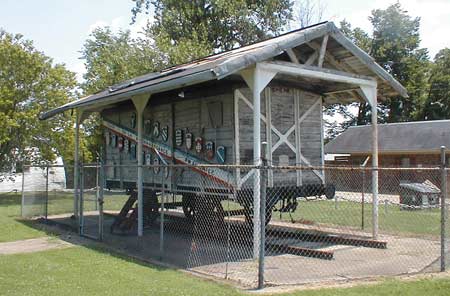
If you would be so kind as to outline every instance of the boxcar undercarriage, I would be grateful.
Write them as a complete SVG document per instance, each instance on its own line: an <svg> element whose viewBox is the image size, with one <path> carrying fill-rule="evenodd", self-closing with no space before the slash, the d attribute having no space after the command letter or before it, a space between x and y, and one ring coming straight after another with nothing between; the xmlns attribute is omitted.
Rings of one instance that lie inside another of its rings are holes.
<svg viewBox="0 0 450 296"><path fill-rule="evenodd" d="M232 189L202 188L190 186L179 186L176 191L164 187L164 193L173 195L173 199L162 203L157 197L163 192L163 188L154 189L156 184L145 184L143 205L144 225L149 226L155 222L161 209L175 209L181 207L187 222L219 225L224 223L226 217L239 216L244 216L248 226L253 227L253 189L248 188L240 189ZM334 185L312 184L298 186L266 187L266 210L265 221L266 225L270 222L273 210L284 213L291 213L297 210L299 202L302 198L312 197L332 199L336 193ZM121 233L135 231L137 224L137 194L133 182L127 182L123 184L127 190L129 197L121 210L116 217L110 229L111 233ZM230 200L238 204L241 208L224 210L222 202ZM118 186L118 181L107 181L107 188L114 188Z"/></svg>

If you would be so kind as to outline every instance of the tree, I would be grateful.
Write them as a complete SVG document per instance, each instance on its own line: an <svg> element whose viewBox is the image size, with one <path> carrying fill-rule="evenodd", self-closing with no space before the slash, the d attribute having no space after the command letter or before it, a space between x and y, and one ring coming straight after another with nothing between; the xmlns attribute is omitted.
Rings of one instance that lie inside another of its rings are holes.
<svg viewBox="0 0 450 296"><path fill-rule="evenodd" d="M81 53L81 57L84 61L86 72L83 76L84 81L81 85L82 91L86 94L94 93L105 89L110 86L141 75L158 70L163 66L163 59L157 50L156 50L152 41L144 37L135 39L131 37L130 31L120 31L116 34L108 27L96 28L85 42Z"/></svg>
<svg viewBox="0 0 450 296"><path fill-rule="evenodd" d="M341 31L358 46L370 54L381 66L407 88L410 98L394 97L378 104L378 122L395 122L416 120L420 119L426 98L427 82L428 73L430 65L426 49L419 48L420 38L419 33L420 19L411 17L401 7L398 2L383 10L374 10L369 18L373 26L372 37L360 28L352 28L350 24L344 20L341 24ZM351 125L363 125L371 123L371 109L367 103L354 103L349 106L335 105L327 107L326 114L332 117L338 114L343 118L338 122L328 122L329 127L334 129L328 136L334 137Z"/></svg>
<svg viewBox="0 0 450 296"><path fill-rule="evenodd" d="M312 0L296 0L294 7L294 18L300 25L300 27L305 27L317 23L321 22L323 19L323 15L325 11L325 5L319 0L314 1Z"/></svg>
<svg viewBox="0 0 450 296"><path fill-rule="evenodd" d="M60 155L67 159L71 157L65 148L68 144L65 140L68 136L73 125L73 121L70 115L60 115L55 120L47 121L41 121L37 118L41 112L61 105L73 99L73 90L76 84L75 75L66 69L64 65L54 64L51 59L35 49L32 42L24 39L22 35L16 35L10 34L0 29L0 171L3 176L15 166L22 163L33 164L52 161L56 155Z"/></svg>
<svg viewBox="0 0 450 296"><path fill-rule="evenodd" d="M433 120L446 119L450 118L450 48L446 48L439 51L435 58L430 73L428 95L421 117L424 120Z"/></svg>
<svg viewBox="0 0 450 296"><path fill-rule="evenodd" d="M396 3L383 10L379 9L372 11L372 16L369 18L374 28L372 46L370 51L375 60L395 78L407 88L410 98L393 97L385 102L383 106L386 110L387 115L386 122L393 122L413 120L417 119L426 96L426 87L429 62L427 51L426 49L419 48L420 42L419 27L420 29L420 17L413 18L407 14L407 11L403 10L400 4Z"/></svg>
<svg viewBox="0 0 450 296"><path fill-rule="evenodd" d="M292 7L293 3L289 0L268 0L264 1L254 0L239 0L233 1L219 0L186 1L170 0L134 0L135 6L132 11L134 16L154 8L155 22L147 27L147 35L154 40L157 47L163 52L167 53L167 63L171 65L188 61L220 51L228 50L254 42L279 34L292 17Z"/></svg>

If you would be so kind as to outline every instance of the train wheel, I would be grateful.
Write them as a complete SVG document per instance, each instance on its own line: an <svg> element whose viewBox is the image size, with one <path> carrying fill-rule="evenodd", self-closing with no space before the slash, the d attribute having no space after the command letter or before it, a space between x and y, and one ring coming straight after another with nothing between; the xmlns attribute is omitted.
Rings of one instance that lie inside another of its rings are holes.
<svg viewBox="0 0 450 296"><path fill-rule="evenodd" d="M195 218L197 210L195 206L196 201L195 196L195 194L183 194L182 197L182 206L183 212L186 218L189 222L193 222Z"/></svg>
<svg viewBox="0 0 450 296"><path fill-rule="evenodd" d="M144 223L147 225L150 225L154 223L159 215L159 209L158 198L155 191L151 190L153 191L144 190L144 208L143 206L145 219Z"/></svg>
<svg viewBox="0 0 450 296"><path fill-rule="evenodd" d="M324 193L327 199L333 199L335 196L335 192L336 190L334 185L326 185L324 192L325 191Z"/></svg>

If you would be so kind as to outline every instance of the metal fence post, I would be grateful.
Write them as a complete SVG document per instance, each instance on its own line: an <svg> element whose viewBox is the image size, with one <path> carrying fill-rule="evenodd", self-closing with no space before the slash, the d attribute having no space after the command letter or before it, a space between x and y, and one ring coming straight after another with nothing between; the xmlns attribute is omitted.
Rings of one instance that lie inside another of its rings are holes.
<svg viewBox="0 0 450 296"><path fill-rule="evenodd" d="M445 231L446 219L446 210L447 190L447 186L446 163L446 147L441 145L441 174L442 178L441 183L442 181L441 188L441 200L440 204L441 210L440 216L441 244L441 255L440 270L443 272L446 268L445 263L446 235Z"/></svg>
<svg viewBox="0 0 450 296"><path fill-rule="evenodd" d="M21 217L23 218L25 217L25 213L24 209L25 205L25 198L24 187L25 181L25 167L26 166L22 165L22 188L21 205Z"/></svg>
<svg viewBox="0 0 450 296"><path fill-rule="evenodd" d="M364 230L365 224L365 187L365 170L363 166L361 166L362 168L362 190L361 207L361 229Z"/></svg>
<svg viewBox="0 0 450 296"><path fill-rule="evenodd" d="M165 180L166 170L170 169L166 166L165 166L161 168L163 169L161 170L160 168L161 177L162 181L161 182L162 189L161 190L161 202L160 223L160 251L160 258L161 262L163 260L164 248L164 221L165 195Z"/></svg>
<svg viewBox="0 0 450 296"><path fill-rule="evenodd" d="M45 219L47 222L48 218L48 209L49 191L49 167L47 164L46 169L46 177L45 194Z"/></svg>
<svg viewBox="0 0 450 296"><path fill-rule="evenodd" d="M262 162L261 173L261 179L260 177L261 182L259 186L261 190L260 199L260 236L259 253L258 276L258 289L264 289L264 274L265 252L265 232L266 210L267 178L267 174L266 167L267 163L265 157L262 157ZM266 155L265 152L267 147L267 143L263 141L262 145L262 155Z"/></svg>
<svg viewBox="0 0 450 296"><path fill-rule="evenodd" d="M99 213L99 226L98 233L100 242L101 241L103 240L103 228L104 220L103 213L104 197L105 177L105 168L102 160L100 160L99 177L99 182L100 182L98 199Z"/></svg>
<svg viewBox="0 0 450 296"><path fill-rule="evenodd" d="M99 191L99 177L100 179L99 173L100 175L99 168L99 159L97 156L96 163L96 196L95 209L97 212L98 208L98 204L100 192Z"/></svg>
<svg viewBox="0 0 450 296"><path fill-rule="evenodd" d="M83 164L79 164L79 182L78 189L79 195L78 193L79 201L79 234L82 235L84 234L84 168Z"/></svg>

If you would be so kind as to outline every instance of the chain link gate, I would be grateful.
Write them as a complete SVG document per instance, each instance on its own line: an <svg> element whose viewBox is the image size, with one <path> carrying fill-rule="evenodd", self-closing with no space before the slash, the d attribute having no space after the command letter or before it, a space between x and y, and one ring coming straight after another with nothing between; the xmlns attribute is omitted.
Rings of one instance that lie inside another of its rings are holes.
<svg viewBox="0 0 450 296"><path fill-rule="evenodd" d="M100 162L99 163L91 164L80 165L79 174L79 222L79 231L80 235L97 240L102 240L103 234L103 202L104 180L103 167Z"/></svg>

